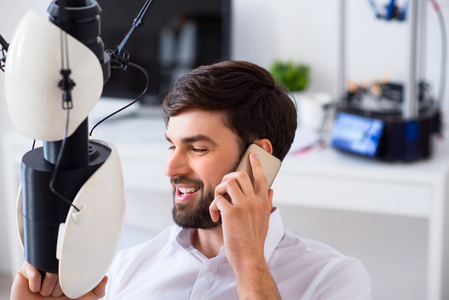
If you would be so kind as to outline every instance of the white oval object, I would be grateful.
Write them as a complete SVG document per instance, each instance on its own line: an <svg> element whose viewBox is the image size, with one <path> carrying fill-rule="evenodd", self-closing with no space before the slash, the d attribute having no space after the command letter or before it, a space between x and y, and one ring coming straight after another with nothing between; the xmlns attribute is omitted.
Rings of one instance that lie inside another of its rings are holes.
<svg viewBox="0 0 449 300"><path fill-rule="evenodd" d="M111 148L112 152L109 157L97 171L90 177L77 194L72 204L81 210L79 212L72 206L69 211L65 224L61 224L58 236L57 255L59 262L59 282L65 295L71 298L78 298L95 288L101 281L107 272L113 260L119 241L124 218L125 202L124 184L121 165L118 153L115 147L105 140L94 140Z"/></svg>
<svg viewBox="0 0 449 300"><path fill-rule="evenodd" d="M7 105L13 124L21 134L34 139L48 141L55 141L63 139L66 120L66 112L62 107L62 99L63 91L57 86L63 77L60 73L63 66L61 58L67 54L71 78L76 84L72 91L73 107L70 112L68 133L69 137L85 119L98 101L101 95L103 87L103 73L99 60L92 51L80 42L56 26L33 11L28 11L17 27L12 39L8 50L5 71L5 85ZM66 40L67 52L62 48Z"/></svg>

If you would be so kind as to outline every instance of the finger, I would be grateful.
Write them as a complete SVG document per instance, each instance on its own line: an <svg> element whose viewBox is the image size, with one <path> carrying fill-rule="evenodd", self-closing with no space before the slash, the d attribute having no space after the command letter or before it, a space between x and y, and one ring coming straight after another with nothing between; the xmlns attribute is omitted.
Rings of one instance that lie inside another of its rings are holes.
<svg viewBox="0 0 449 300"><path fill-rule="evenodd" d="M29 289L31 291L35 293L40 291L41 289L42 277L40 272L33 266L26 261L22 264L22 268L19 272L20 275L28 281Z"/></svg>
<svg viewBox="0 0 449 300"><path fill-rule="evenodd" d="M54 297L59 297L63 295L63 292L61 287L59 283L59 278L56 283L52 293L51 295Z"/></svg>
<svg viewBox="0 0 449 300"><path fill-rule="evenodd" d="M214 222L218 222L220 218L220 212L217 205L216 200L215 200L210 204L209 209L210 215L213 221Z"/></svg>
<svg viewBox="0 0 449 300"><path fill-rule="evenodd" d="M227 193L229 195L232 201L231 202L236 200L242 194L242 190L237 178L233 178L231 179L223 182L218 185L215 189L215 197L219 196L223 196Z"/></svg>
<svg viewBox="0 0 449 300"><path fill-rule="evenodd" d="M226 211L230 206L231 208L232 204L222 196L218 195L212 202L209 207L209 211L212 219L214 222L218 222L220 218L220 212L222 211Z"/></svg>
<svg viewBox="0 0 449 300"><path fill-rule="evenodd" d="M268 193L268 197L269 201L270 212L272 211L273 207L273 199L274 193L273 189L270 189Z"/></svg>
<svg viewBox="0 0 449 300"><path fill-rule="evenodd" d="M274 191L275 190L271 189L270 188L269 193L268 195L270 204L272 205L274 193Z"/></svg>
<svg viewBox="0 0 449 300"><path fill-rule="evenodd" d="M90 299L99 299L104 297L105 295L106 283L107 285L108 278L106 275L102 280L92 292L94 297Z"/></svg>
<svg viewBox="0 0 449 300"><path fill-rule="evenodd" d="M43 281L42 282L41 291L40 289L40 294L44 296L50 296L53 292L54 289L58 281L58 274L56 273L46 273Z"/></svg>
<svg viewBox="0 0 449 300"><path fill-rule="evenodd" d="M247 197L253 193L253 185L249 176L248 173L242 171L240 172L235 172L227 174L223 179L221 184L216 187L216 192L215 196L220 195L225 195L227 192L233 200L239 199L242 195Z"/></svg>
<svg viewBox="0 0 449 300"><path fill-rule="evenodd" d="M250 158L250 162L253 174L254 182L254 189L256 192L261 191L267 191L268 189L267 185L267 181L260 161L258 156L255 152L251 152L249 156Z"/></svg>
<svg viewBox="0 0 449 300"><path fill-rule="evenodd" d="M27 298L25 297L30 297L30 293L29 283L28 279L24 276L23 272L20 272L23 270L19 271L14 280L12 285L11 290L10 300L22 300Z"/></svg>
<svg viewBox="0 0 449 300"><path fill-rule="evenodd" d="M248 176L248 178L249 178L248 174L244 171L236 171L229 173L224 176L222 180L222 182L233 180L236 180L240 178L243 179Z"/></svg>

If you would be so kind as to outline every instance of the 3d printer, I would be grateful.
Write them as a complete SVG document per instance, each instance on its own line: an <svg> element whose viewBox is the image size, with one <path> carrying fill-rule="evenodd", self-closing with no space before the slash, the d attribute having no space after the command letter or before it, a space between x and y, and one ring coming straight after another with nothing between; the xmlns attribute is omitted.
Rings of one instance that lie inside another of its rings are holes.
<svg viewBox="0 0 449 300"><path fill-rule="evenodd" d="M424 40L424 30L419 30L418 25L425 23L426 1L410 0L403 8L399 8L393 0L382 10L377 7L374 1L369 1L377 18L389 21L393 20L402 21L408 19L408 51L408 63L407 78L404 84L396 82L378 82L371 85L357 85L352 82L346 83L345 56L345 0L341 0L341 20L340 29L341 38L340 51L340 68L341 80L340 85L342 98L338 104L334 123L331 135L331 144L334 148L348 152L387 161L413 161L429 158L432 152L433 136L442 132L441 108L443 103L446 66L446 37L444 21L439 7L435 1L431 0L440 21L443 47L442 51L441 78L439 95L435 98L431 94L429 84L425 81L423 73L423 58L417 54L423 52L424 43L418 40Z"/></svg>

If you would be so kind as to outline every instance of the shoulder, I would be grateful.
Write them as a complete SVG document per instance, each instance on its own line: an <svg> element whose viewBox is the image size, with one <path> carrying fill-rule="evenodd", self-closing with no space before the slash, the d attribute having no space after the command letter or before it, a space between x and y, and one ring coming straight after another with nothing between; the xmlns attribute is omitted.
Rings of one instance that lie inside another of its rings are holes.
<svg viewBox="0 0 449 300"><path fill-rule="evenodd" d="M338 257L342 257L345 256L338 251L331 247L326 244L319 241L302 237L292 234L289 230L285 230L285 232L282 238L277 245L274 252L273 251L273 256L277 258L286 257L297 259L304 259L305 261L312 262L323 261Z"/></svg>
<svg viewBox="0 0 449 300"><path fill-rule="evenodd" d="M337 299L371 299L371 280L363 264L357 259L345 256L340 256L333 259L322 271L316 281L316 287L309 292L314 295L309 299L326 299L330 298Z"/></svg>
<svg viewBox="0 0 449 300"><path fill-rule="evenodd" d="M284 236L274 251L269 263L273 276L280 284L280 291L282 295L282 282L295 282L297 288L296 292L305 296L304 299L325 299L329 298L336 299L371 299L371 285L369 276L363 264L357 259L344 255L330 246L318 241L301 237L294 235L287 230Z"/></svg>

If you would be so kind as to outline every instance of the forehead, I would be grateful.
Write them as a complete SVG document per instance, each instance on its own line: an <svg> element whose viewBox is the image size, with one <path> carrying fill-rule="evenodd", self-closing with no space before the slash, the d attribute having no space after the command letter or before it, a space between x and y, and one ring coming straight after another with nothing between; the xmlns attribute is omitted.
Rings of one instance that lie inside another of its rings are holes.
<svg viewBox="0 0 449 300"><path fill-rule="evenodd" d="M189 109L175 116L169 118L167 126L166 135L170 140L186 138L187 137L199 135L207 136L216 141L231 139L237 140L237 136L229 127L225 125L225 114L222 112L206 111L198 109Z"/></svg>

